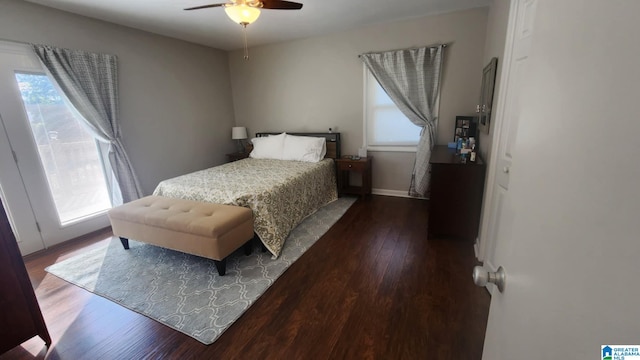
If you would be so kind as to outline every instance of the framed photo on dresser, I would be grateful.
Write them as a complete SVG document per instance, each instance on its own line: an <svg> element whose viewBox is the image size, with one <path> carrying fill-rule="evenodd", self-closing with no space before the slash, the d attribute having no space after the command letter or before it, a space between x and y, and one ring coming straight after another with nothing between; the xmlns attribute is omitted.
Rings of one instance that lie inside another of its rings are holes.
<svg viewBox="0 0 640 360"><path fill-rule="evenodd" d="M477 117L471 116L456 116L454 131L454 137L453 141L457 142L460 137L465 140L473 136L477 140L477 127L478 129Z"/></svg>

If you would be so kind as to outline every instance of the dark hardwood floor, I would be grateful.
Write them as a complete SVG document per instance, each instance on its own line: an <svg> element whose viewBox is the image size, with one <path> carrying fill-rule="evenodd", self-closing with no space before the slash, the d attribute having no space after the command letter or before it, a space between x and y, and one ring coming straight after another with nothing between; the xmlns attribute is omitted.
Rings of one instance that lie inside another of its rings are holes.
<svg viewBox="0 0 640 360"><path fill-rule="evenodd" d="M0 359L201 359L205 358L232 359L480 359L481 355L490 299L487 291L472 284L471 273L475 262L472 243L442 239L427 239L428 202L421 200L375 196L365 200L358 200L338 223L281 276L272 287L214 343L208 346L152 320L59 279L45 272L45 267L93 247L101 246L111 239L110 231L103 231L27 257L25 261L53 342L48 352L39 338L35 338L3 355Z"/></svg>

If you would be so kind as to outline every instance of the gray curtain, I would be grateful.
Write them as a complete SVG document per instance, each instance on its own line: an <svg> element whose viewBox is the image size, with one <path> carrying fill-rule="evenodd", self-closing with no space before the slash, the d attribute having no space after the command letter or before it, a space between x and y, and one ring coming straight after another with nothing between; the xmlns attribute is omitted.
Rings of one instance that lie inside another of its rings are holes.
<svg viewBox="0 0 640 360"><path fill-rule="evenodd" d="M416 125L422 127L420 138L417 148L416 157L409 192L409 196L425 197L428 190L429 178L429 157L435 141L437 127L441 72L445 45L440 45L433 47L428 47L362 54L361 59L399 109Z"/></svg>
<svg viewBox="0 0 640 360"><path fill-rule="evenodd" d="M74 107L86 121L87 127L98 140L108 143L108 158L122 195L122 201L127 202L140 198L143 194L140 185L122 142L118 120L118 76L117 57L113 55L92 53L82 51L57 48L44 45L33 45L34 50L45 67Z"/></svg>

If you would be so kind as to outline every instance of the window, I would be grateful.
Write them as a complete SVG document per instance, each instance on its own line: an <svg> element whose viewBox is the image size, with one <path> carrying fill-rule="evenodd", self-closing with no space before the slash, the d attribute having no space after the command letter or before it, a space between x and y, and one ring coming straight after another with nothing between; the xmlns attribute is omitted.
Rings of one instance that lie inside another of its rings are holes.
<svg viewBox="0 0 640 360"><path fill-rule="evenodd" d="M98 143L81 124L80 120L76 119L74 113L65 103L61 95L47 75L42 74L22 73L18 72L15 75L38 152L54 202L61 225L65 225L107 210L112 207Z"/></svg>
<svg viewBox="0 0 640 360"><path fill-rule="evenodd" d="M416 151L416 146L419 140L420 134L422 128L412 123L397 107L382 88L369 70L364 65L364 100L365 104L364 115L364 131L365 147L369 150L398 151Z"/></svg>

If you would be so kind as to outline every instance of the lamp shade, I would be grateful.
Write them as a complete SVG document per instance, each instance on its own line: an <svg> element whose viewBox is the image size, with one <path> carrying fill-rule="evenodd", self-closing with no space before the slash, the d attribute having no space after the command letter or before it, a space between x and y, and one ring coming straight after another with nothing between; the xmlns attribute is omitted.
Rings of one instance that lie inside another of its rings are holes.
<svg viewBox="0 0 640 360"><path fill-rule="evenodd" d="M260 10L257 8L249 6L243 3L244 4L225 6L225 11L229 18L235 22L242 25L247 25L252 23L257 20L260 15Z"/></svg>
<svg viewBox="0 0 640 360"><path fill-rule="evenodd" d="M234 140L238 140L247 139L247 132L246 127L233 127L232 130L232 139Z"/></svg>

